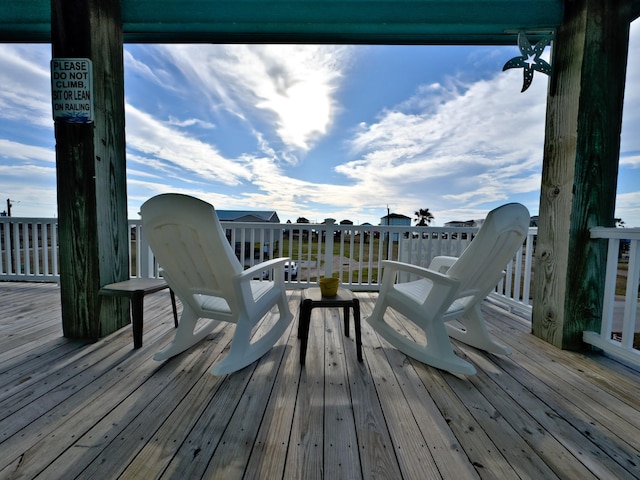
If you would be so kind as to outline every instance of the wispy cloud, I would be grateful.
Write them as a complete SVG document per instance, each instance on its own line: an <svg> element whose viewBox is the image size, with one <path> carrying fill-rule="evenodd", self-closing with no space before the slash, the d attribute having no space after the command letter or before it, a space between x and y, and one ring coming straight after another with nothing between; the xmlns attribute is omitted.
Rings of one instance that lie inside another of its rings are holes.
<svg viewBox="0 0 640 480"><path fill-rule="evenodd" d="M204 180L232 185L237 185L242 180L247 178L246 167L240 162L233 161L221 156L215 147L180 131L137 109L128 104L126 112L127 118L127 140L129 149L155 158L176 166Z"/></svg>
<svg viewBox="0 0 640 480"><path fill-rule="evenodd" d="M444 212L462 207L466 208L507 199L514 193L536 192L539 188L544 136L544 120L546 77L536 78L531 88L523 95L513 93L521 79L518 75L498 73L492 78L468 84L452 81L447 86L437 85L424 86L418 90L417 94L396 107L383 112L377 122L362 126L351 142L353 151L361 154L359 159L338 166L336 170L376 193L375 198L392 203L398 208L410 212L421 207Z"/></svg>
<svg viewBox="0 0 640 480"><path fill-rule="evenodd" d="M621 156L620 161L620 165L623 166L630 168L640 168L640 153L636 154L632 154L623 156Z"/></svg>
<svg viewBox="0 0 640 480"><path fill-rule="evenodd" d="M208 129L216 128L215 124L208 122L195 118L191 118L184 120L180 120L174 117L170 117L167 123L170 125L185 128L196 126L203 128Z"/></svg>
<svg viewBox="0 0 640 480"><path fill-rule="evenodd" d="M42 45L3 45L0 49L0 94L0 117L9 121L42 126L53 126L51 108L51 92L49 68L49 58L45 59L47 54L50 56L50 47Z"/></svg>
<svg viewBox="0 0 640 480"><path fill-rule="evenodd" d="M15 159L25 161L41 161L55 163L55 152L50 149L22 143L0 138L0 156L9 159Z"/></svg>
<svg viewBox="0 0 640 480"><path fill-rule="evenodd" d="M197 95L214 110L232 114L248 122L254 130L264 130L264 124L273 124L275 128L269 135L276 133L285 151L307 152L313 145L314 140L325 134L336 112L337 105L334 95L345 64L344 57L350 52L347 47L327 46L264 45L173 45L156 47L163 53L155 58L162 70L164 61L177 70L178 74L173 76L173 82L179 81L184 94ZM170 88L176 88L170 82L163 83Z"/></svg>
<svg viewBox="0 0 640 480"><path fill-rule="evenodd" d="M6 165L0 164L0 207L0 211L6 211L5 201L8 197L13 205L13 215L18 216L43 217L57 217L57 198L54 166L40 166L31 164L17 165Z"/></svg>
<svg viewBox="0 0 640 480"><path fill-rule="evenodd" d="M616 201L616 217L622 219L627 227L640 227L640 223L638 220L640 209L640 194L639 190L634 192L618 194Z"/></svg>
<svg viewBox="0 0 640 480"><path fill-rule="evenodd" d="M631 24L630 39L630 43L628 53L627 72L623 114L623 128L621 138L621 161L628 161L627 154L635 152L636 157L640 149L640 135L637 134L640 130L640 74L640 20L637 20Z"/></svg>

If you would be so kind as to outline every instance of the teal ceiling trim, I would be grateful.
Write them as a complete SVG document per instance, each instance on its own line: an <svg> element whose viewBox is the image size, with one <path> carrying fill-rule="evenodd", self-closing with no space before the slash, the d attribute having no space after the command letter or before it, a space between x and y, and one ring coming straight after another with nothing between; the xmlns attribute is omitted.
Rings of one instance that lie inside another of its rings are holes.
<svg viewBox="0 0 640 480"><path fill-rule="evenodd" d="M563 0L275 0L121 0L125 43L142 43L202 42L211 43L360 43L383 44L516 44L519 31L555 30L561 24L563 12ZM0 4L0 42L50 42L50 0L3 0Z"/></svg>

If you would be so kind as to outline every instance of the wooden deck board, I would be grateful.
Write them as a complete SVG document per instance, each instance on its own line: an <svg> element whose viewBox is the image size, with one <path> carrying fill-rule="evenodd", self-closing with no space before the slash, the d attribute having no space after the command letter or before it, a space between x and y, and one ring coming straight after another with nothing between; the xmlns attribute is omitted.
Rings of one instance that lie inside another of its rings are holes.
<svg viewBox="0 0 640 480"><path fill-rule="evenodd" d="M349 354L355 354L351 350L352 345L344 345L351 342L345 342L342 312L338 309L321 309L322 318L320 320L325 328L325 351L324 400L324 474L329 478L340 478L357 479L362 477L357 440L355 420L352 407L353 400L351 396L349 377L347 371L346 351L348 346Z"/></svg>
<svg viewBox="0 0 640 480"><path fill-rule="evenodd" d="M303 478L310 480L322 478L324 464L323 435L323 418L325 361L324 357L325 345L324 327L318 319L322 312L318 310L312 313L309 329L309 341L306 354L305 367L300 369L300 379L298 383L296 392L297 396L283 478L294 480ZM296 352L300 342L296 342Z"/></svg>
<svg viewBox="0 0 640 480"><path fill-rule="evenodd" d="M362 322L363 363L356 360L354 336L344 337L341 309L313 309L306 365L300 368L296 319L274 348L259 361L232 375L213 378L207 371L228 349L234 327L221 325L197 346L161 364L150 357L172 339L174 331L169 295L162 292L145 299L144 347L134 351L130 326L92 344L62 338L58 287L48 284L0 283L0 295L7 307L0 315L0 478L86 479L223 478L351 479L578 478L640 478L640 373L601 355L560 351L532 336L526 323L489 305L483 308L491 333L513 350L512 356L495 356L455 343L456 352L474 364L479 373L472 377L452 375L411 360L379 338L366 322ZM372 311L376 294L359 293L363 319ZM407 336L420 336L420 331L390 315ZM290 291L291 311L298 313L300 292Z"/></svg>
<svg viewBox="0 0 640 480"><path fill-rule="evenodd" d="M291 392L297 392L300 379L301 370L298 361L296 346L298 342L296 332L297 325L292 325L292 330L289 334L283 356L283 360L273 386L253 447L245 473L246 478L282 478L291 435L291 430L296 404L297 395ZM296 311L297 305L293 304L291 308L294 313Z"/></svg>
<svg viewBox="0 0 640 480"><path fill-rule="evenodd" d="M480 364L476 363L478 375L467 377L449 375L446 379L455 394L473 414L481 429L491 438L494 445L509 458L509 462L519 478L551 478L555 475L570 478L590 474L585 468L579 468L575 471L564 471L565 466L572 466L571 462L567 462L568 453L560 443L554 442L553 438L538 430L538 426L534 419L529 419L527 412L516 403L509 401L509 397L500 393L499 387L486 381L486 375ZM467 347L461 347L459 354L472 361L469 355L475 350ZM414 327L409 323L404 324L411 336L414 332ZM487 357L484 353L479 358L481 362ZM484 367L491 371L491 364Z"/></svg>
<svg viewBox="0 0 640 480"><path fill-rule="evenodd" d="M584 462L601 478L637 478L640 461L638 454L640 431L635 424L637 420L638 401L631 405L611 400L613 396L608 392L601 391L601 395L593 394L596 387L592 382L595 373L585 374L600 360L600 356L590 358L580 353L559 351L531 335L520 336L517 343L506 335L502 339L514 349L513 358L495 357L496 364L524 386L523 393L517 400L522 403L540 400L544 410L535 415L545 431L557 436L568 445L574 447L574 455L583 456L588 452ZM569 422L572 428L562 437L564 422ZM621 410L627 415L626 419L620 417ZM618 377L604 372L611 379ZM639 387L637 380L635 388L629 387L632 391ZM571 442L566 442L566 438L571 438Z"/></svg>
<svg viewBox="0 0 640 480"><path fill-rule="evenodd" d="M402 370L404 366L404 355L400 362L391 362L378 338L371 336L372 348L366 348L366 358L378 392L379 401L389 430L397 459L404 478L420 478L420 474L425 478L439 478L438 470L427 443L424 438L407 399L402 390L402 386L398 379L394 370ZM371 307L367 302L361 302L364 306L363 311L366 315Z"/></svg>

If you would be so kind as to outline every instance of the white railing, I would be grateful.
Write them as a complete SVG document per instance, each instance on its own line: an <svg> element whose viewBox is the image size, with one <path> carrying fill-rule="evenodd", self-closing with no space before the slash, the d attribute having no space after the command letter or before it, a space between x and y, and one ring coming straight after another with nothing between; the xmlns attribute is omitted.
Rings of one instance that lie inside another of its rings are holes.
<svg viewBox="0 0 640 480"><path fill-rule="evenodd" d="M32 218L0 217L0 280L40 282L57 282L59 278L59 264L57 219L45 218Z"/></svg>
<svg viewBox="0 0 640 480"><path fill-rule="evenodd" d="M639 291L640 261L640 228L610 228L599 227L591 229L591 239L608 239L608 251L601 328L599 332L586 331L583 335L584 341L603 350L608 353L624 359L636 365L640 365L640 325L638 305Z"/></svg>
<svg viewBox="0 0 640 480"><path fill-rule="evenodd" d="M335 275L347 289L377 291L382 273L381 260L388 259L427 266L435 255L459 256L477 232L477 228L390 226L339 225L332 222L324 224L279 224L222 222L230 242L242 264L248 267L273 257L287 256L297 263L297 275L287 279L288 288L305 288L316 283L319 277ZM57 237L57 220L8 217L0 217L2 245L2 260L0 264L0 280L53 281L59 280ZM530 288L533 245L536 229L531 229L525 244L507 267L507 274L491 297L506 307L530 314ZM157 277L159 271L144 235L140 220L129 220L129 249L131 277ZM267 279L270 272L264 272Z"/></svg>
<svg viewBox="0 0 640 480"><path fill-rule="evenodd" d="M531 287L533 280L533 263L535 242L537 235L537 228L530 228L525 241L516 254L506 267L506 274L504 278L497 286L495 290L490 296L492 300L508 310L517 312L531 319L532 309Z"/></svg>
<svg viewBox="0 0 640 480"><path fill-rule="evenodd" d="M427 266L433 257L439 255L459 256L475 234L477 228L462 228L317 224L278 224L222 222L239 259L245 266L251 266L273 257L288 256L297 263L297 277L287 278L288 288L305 288L316 283L319 277L335 275L346 289L377 292L382 273L380 260L389 259ZM584 332L584 341L640 366L640 328L638 302L640 259L640 229L598 228L591 229L592 239L608 239L608 253L601 332ZM0 217L0 281L59 282L58 224L56 218L34 218ZM507 273L490 298L503 307L530 317L533 254L537 229L531 228L524 244L506 268ZM159 271L142 230L140 220L129 220L129 249L131 277L156 277Z"/></svg>

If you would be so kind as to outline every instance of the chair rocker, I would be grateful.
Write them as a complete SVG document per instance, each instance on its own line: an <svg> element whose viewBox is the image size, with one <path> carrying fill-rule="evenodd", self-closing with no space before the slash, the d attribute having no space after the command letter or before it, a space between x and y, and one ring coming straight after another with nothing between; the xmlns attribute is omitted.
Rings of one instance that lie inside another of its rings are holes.
<svg viewBox="0 0 640 480"><path fill-rule="evenodd" d="M263 262L244 271L226 237L213 206L203 201L190 196L178 194L161 194L150 199L141 206L142 228L152 250L163 271L164 278L183 304L183 310L174 339L168 347L154 355L154 359L161 361L181 353L205 338L220 321L235 323L235 330L229 352L222 360L213 365L210 371L213 375L222 375L239 370L252 363L269 351L286 330L293 317L288 307L284 279L284 265L288 258L278 258ZM279 317L269 331L251 343L252 332L255 326L275 305L278 309ZM262 272L273 270L272 281L257 281L252 278L262 278ZM198 326L199 319L206 319Z"/></svg>
<svg viewBox="0 0 640 480"><path fill-rule="evenodd" d="M504 275L504 268L522 244L527 234L530 221L529 211L522 204L512 203L496 208L490 212L478 233L459 258L444 256L434 257L428 269L395 261L383 261L383 276L379 296L372 314L367 320L377 333L402 352L424 363L449 372L469 375L477 373L472 365L455 354L449 337L491 353L510 354L510 349L490 338L479 306ZM385 312L390 306L423 330L426 336L426 345L414 341L390 326L384 319ZM407 273L412 281L397 283L400 272ZM445 323L456 319L464 328Z"/></svg>

